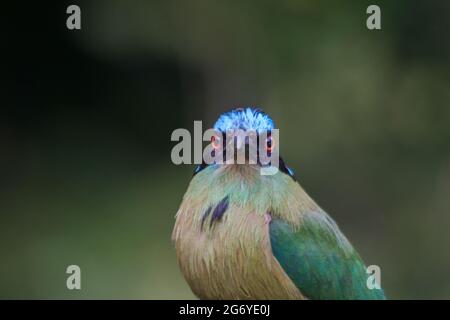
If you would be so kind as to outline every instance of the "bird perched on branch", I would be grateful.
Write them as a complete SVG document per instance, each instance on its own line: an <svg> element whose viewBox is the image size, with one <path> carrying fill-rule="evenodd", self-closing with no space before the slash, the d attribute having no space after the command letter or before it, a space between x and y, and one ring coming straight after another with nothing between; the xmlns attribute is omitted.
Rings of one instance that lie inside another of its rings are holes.
<svg viewBox="0 0 450 320"><path fill-rule="evenodd" d="M179 265L184 276L195 295L202 299L384 299L383 289L368 289L366 268L360 257L336 224L308 195L296 180L292 171L279 156L278 173L263 176L259 169L263 166L260 162L239 164L221 163L202 164L198 166L178 210L172 237L174 241ZM214 148L222 148L225 155L230 142L217 146L217 141L226 139L226 132L237 130L255 130L260 141L259 132L268 131L269 135L263 142L258 144L258 154L271 153L276 146L270 138L270 133L276 128L271 118L259 109L239 108L221 115L214 126L219 135L211 139Z"/></svg>

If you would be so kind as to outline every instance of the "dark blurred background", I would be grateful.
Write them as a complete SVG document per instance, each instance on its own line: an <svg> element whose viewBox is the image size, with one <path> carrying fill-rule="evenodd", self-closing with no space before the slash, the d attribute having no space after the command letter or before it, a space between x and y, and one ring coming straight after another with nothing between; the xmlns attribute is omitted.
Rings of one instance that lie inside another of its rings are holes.
<svg viewBox="0 0 450 320"><path fill-rule="evenodd" d="M194 166L173 166L170 157L172 130L183 127L193 131L193 120L203 120L209 127L220 113L234 106L258 105L271 114L280 130L281 152L307 192L333 216L367 263L381 266L381 282L389 298L450 298L450 3L446 1L319 1L315 0L245 1L92 1L31 2L25 5L2 4L2 78L0 108L0 298L103 298L174 299L194 297L179 272L170 238L175 213L190 180ZM81 6L82 30L70 32L66 27L66 7L72 3ZM82 267L82 291L66 289L66 267L72 263ZM382 30L372 32L366 28L367 5L378 4L382 11Z"/></svg>

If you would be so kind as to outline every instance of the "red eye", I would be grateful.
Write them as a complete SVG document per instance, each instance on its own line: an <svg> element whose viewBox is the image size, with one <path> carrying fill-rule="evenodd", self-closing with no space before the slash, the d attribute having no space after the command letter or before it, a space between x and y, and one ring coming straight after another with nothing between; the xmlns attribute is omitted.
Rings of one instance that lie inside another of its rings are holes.
<svg viewBox="0 0 450 320"><path fill-rule="evenodd" d="M271 136L269 136L268 138L267 136L266 143L266 149L268 152L272 152L275 146L275 144Z"/></svg>
<svg viewBox="0 0 450 320"><path fill-rule="evenodd" d="M215 149L219 149L221 146L221 142L220 137L216 136L212 136L211 139L211 143L213 148Z"/></svg>

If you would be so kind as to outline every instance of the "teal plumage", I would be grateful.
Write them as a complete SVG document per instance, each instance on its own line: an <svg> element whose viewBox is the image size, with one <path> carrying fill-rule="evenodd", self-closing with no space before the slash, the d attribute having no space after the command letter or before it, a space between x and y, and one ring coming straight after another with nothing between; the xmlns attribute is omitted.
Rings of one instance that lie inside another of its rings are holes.
<svg viewBox="0 0 450 320"><path fill-rule="evenodd" d="M272 220L270 227L270 237L273 253L285 271L292 280L301 290L304 295L311 299L331 299L335 300L346 299L384 299L383 290L375 289L369 289L366 284L367 278L366 268L358 254L339 230L334 222L323 212L318 211L305 214L302 226L296 231L287 223L279 219Z"/></svg>
<svg viewBox="0 0 450 320"><path fill-rule="evenodd" d="M175 243L178 261L182 272L194 293L201 299L384 299L383 289L368 289L366 268L360 257L332 219L310 198L294 178L293 173L280 157L279 173L267 176L260 175L259 165L216 164L208 165L203 164L198 167L178 211L172 237ZM221 116L214 127L222 131L237 129L270 130L274 128L273 121L262 111L248 108L234 110Z"/></svg>

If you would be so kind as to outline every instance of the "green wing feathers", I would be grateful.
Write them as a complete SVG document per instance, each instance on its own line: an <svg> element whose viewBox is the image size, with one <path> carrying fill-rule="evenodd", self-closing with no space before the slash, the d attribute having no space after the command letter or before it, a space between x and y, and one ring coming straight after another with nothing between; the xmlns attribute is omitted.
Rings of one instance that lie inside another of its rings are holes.
<svg viewBox="0 0 450 320"><path fill-rule="evenodd" d="M274 255L286 273L303 294L310 299L386 299L382 289L369 289L366 284L368 276L364 263L334 222L324 211L314 211L304 215L302 225L298 230L294 230L291 225L279 219L273 219L270 224L270 235L272 250Z"/></svg>

